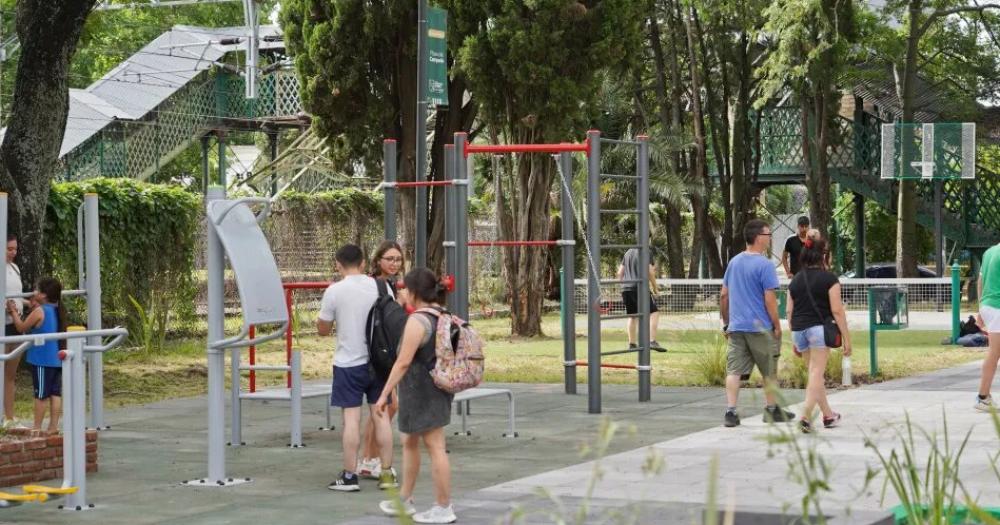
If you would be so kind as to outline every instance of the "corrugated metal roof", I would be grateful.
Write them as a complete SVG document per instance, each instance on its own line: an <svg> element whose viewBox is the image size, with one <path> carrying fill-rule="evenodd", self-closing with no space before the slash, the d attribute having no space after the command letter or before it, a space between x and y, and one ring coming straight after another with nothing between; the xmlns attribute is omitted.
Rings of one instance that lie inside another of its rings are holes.
<svg viewBox="0 0 1000 525"><path fill-rule="evenodd" d="M115 120L139 120L153 110L202 72L212 67L214 63L228 53L243 50L244 44L221 45L221 39L246 36L246 27L212 28L179 25L162 34L84 90L71 89L68 121L59 157L68 153ZM268 42L264 37L281 35L278 25L260 26L260 50L284 48L282 41Z"/></svg>

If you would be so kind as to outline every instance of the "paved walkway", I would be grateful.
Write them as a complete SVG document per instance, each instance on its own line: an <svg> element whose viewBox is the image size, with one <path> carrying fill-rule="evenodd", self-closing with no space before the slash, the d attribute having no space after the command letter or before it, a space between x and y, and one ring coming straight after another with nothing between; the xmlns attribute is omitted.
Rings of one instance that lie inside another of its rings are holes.
<svg viewBox="0 0 1000 525"><path fill-rule="evenodd" d="M718 502L767 513L798 502L803 488L789 481L786 452L770 448L762 438L775 431L760 421L760 391L749 390L741 398L744 426L734 429L721 428L722 390L717 388L657 388L650 403L637 404L634 386L605 385L605 415L622 425L599 464L602 474L588 498L588 484L595 474L595 462L585 462L579 451L594 440L603 418L586 414L586 395L565 396L558 385L506 385L516 391L519 439L505 439L505 402L497 397L472 403L472 438L449 438L457 510L462 523L554 523L552 514L569 515L586 506L586 522L695 523L708 500L710 461L719 457ZM385 495L364 481L362 493L335 494L324 488L340 467L339 432L306 432L307 449L287 449L287 408L283 405L247 404L245 410L247 447L229 449L229 474L255 477L254 483L225 489L197 489L180 486L179 481L205 474L204 398L190 398L110 412L108 419L115 427L101 436L101 471L89 478L89 492L98 509L82 513L63 513L50 504L0 510L0 522L33 523L394 523L375 514L375 504ZM988 464L986 452L996 453L998 438L987 416L970 410L979 368L970 365L923 376L840 392L830 398L835 408L846 415L843 427L801 438L800 443L814 445L833 467L833 494L824 499L824 512L839 516L848 504L856 513L839 523L873 523L884 506L879 499L880 480L866 490L857 491L875 457L862 443L868 434L886 451L893 445L893 431L907 414L929 432L941 428L944 408L953 441L974 429L962 466L964 483L987 503L1000 504L1000 484ZM415 494L422 507L431 501L431 482L426 462ZM306 401L306 428L322 423L322 399ZM645 472L662 458L662 470ZM788 392L789 399L801 401L801 392Z"/></svg>

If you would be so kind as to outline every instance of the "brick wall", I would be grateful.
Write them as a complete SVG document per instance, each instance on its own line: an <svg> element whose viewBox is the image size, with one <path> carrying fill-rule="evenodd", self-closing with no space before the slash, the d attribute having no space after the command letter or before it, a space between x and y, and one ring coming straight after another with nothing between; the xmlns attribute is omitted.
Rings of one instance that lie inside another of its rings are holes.
<svg viewBox="0 0 1000 525"><path fill-rule="evenodd" d="M48 436L38 431L16 429L8 430L8 435L21 436L22 440L0 442L0 487L14 487L25 484L48 480L61 479L63 475L62 464L63 455L62 436ZM86 469L87 473L98 472L98 453L97 432L89 429L86 433Z"/></svg>

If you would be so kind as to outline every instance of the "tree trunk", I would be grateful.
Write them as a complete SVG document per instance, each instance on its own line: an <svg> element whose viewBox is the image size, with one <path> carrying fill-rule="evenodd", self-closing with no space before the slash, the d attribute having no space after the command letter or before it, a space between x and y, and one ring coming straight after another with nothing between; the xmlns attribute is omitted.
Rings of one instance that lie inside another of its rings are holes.
<svg viewBox="0 0 1000 525"><path fill-rule="evenodd" d="M548 236L550 200L550 194L556 168L550 156L523 154L517 156L516 161L505 163L515 171L509 179L517 181L509 194L505 196L501 193L497 195L497 212L502 238L513 240L545 240ZM508 291L511 298L511 326L513 334L525 337L542 336L541 320L546 281L547 261L547 251L534 247L506 247L502 249L504 266L507 274ZM525 129L523 124L514 124L513 143L535 143L545 139L533 129Z"/></svg>
<svg viewBox="0 0 1000 525"><path fill-rule="evenodd" d="M700 223L700 235L701 249L712 278L722 277L722 265L713 229L710 221L709 210L712 184L707 169L707 146L701 98L702 83L697 62L697 46L694 28L696 15L693 5L690 9L690 15L685 21L690 59L692 118L695 141L694 166L696 179L701 182L704 196L692 199L696 220L696 224Z"/></svg>
<svg viewBox="0 0 1000 525"><path fill-rule="evenodd" d="M672 64L671 70L673 86L672 94L676 94L676 101L669 100L666 85L666 65L657 16L653 8L654 14L649 17L650 43L653 53L655 78L654 87L657 98L658 116L662 130L680 130L680 103L679 72L676 53L672 48L671 58ZM683 246L680 234L682 223L680 210L673 203L666 203L666 227L668 273L671 278L682 278L684 274ZM679 153L672 156L673 169L676 175L681 173Z"/></svg>
<svg viewBox="0 0 1000 525"><path fill-rule="evenodd" d="M898 277L917 277L916 200L916 186L913 180L901 180L899 186L897 216L897 253L896 260ZM920 38L919 27L922 11L922 0L910 0L907 45L901 87L898 91L902 108L902 123L913 123L915 105L914 88L916 77ZM902 142L905 148L909 142L904 135Z"/></svg>
<svg viewBox="0 0 1000 525"><path fill-rule="evenodd" d="M744 31L740 36L734 55L737 74L737 90L733 121L731 189L729 206L733 211L733 233L724 241L729 244L729 258L737 254L746 246L740 233L752 214L750 184L752 183L754 166L753 157L752 138L749 113L751 105L750 91L753 80L749 54L749 39Z"/></svg>
<svg viewBox="0 0 1000 525"><path fill-rule="evenodd" d="M21 279L30 286L44 270L44 229L50 184L56 172L60 149L66 125L69 105L67 76L70 60L75 51L83 26L96 0L81 0L73 2L54 2L50 0L20 0L16 5L16 31L21 47L7 127L0 150L0 188L9 194L8 231L19 236Z"/></svg>

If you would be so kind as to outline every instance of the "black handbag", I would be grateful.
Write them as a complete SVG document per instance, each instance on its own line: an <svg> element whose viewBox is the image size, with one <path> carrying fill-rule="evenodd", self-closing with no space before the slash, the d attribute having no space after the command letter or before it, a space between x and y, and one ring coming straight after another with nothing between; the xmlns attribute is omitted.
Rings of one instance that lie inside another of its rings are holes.
<svg viewBox="0 0 1000 525"><path fill-rule="evenodd" d="M814 311L821 320L823 327L825 345L829 348L840 348L842 345L842 334L835 320L831 317L825 318L816 305L808 278L807 269L802 269L803 278L807 288L807 295Z"/></svg>

